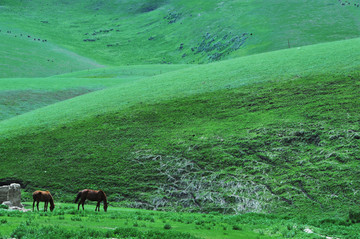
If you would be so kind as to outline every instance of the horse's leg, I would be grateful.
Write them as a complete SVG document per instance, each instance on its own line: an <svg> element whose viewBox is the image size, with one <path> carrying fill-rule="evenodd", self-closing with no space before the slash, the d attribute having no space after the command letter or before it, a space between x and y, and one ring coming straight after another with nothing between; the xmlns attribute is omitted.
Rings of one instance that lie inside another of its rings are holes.
<svg viewBox="0 0 360 239"><path fill-rule="evenodd" d="M84 208L85 200L82 201L82 207L84 212Z"/></svg>
<svg viewBox="0 0 360 239"><path fill-rule="evenodd" d="M45 201L44 210L46 213L47 211L48 205L48 201Z"/></svg>
<svg viewBox="0 0 360 239"><path fill-rule="evenodd" d="M34 210L35 204L35 200L33 200L33 212Z"/></svg>
<svg viewBox="0 0 360 239"><path fill-rule="evenodd" d="M100 201L98 201L96 206L95 211L100 211Z"/></svg>
<svg viewBox="0 0 360 239"><path fill-rule="evenodd" d="M39 212L39 202L41 201L37 201L37 209Z"/></svg>

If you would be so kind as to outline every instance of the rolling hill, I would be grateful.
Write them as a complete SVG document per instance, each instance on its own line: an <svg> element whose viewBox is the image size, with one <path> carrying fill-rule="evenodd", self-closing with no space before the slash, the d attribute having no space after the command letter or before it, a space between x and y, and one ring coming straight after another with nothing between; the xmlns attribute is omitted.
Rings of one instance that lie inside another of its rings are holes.
<svg viewBox="0 0 360 239"><path fill-rule="evenodd" d="M187 172L194 184L201 178L218 177L218 184L230 180L228 175L232 175L244 185L253 184L253 188L262 188L258 198L250 198L251 190L246 193L254 208L248 206L240 210L275 210L277 204L282 201L288 203L290 207L319 206L319 208L330 207L337 198L327 201L333 191L329 191L328 177L323 184L321 172L314 172L312 168L332 167L337 173L329 177L338 183L332 186L338 196L346 199L348 207L357 201L351 196L358 183L352 179L357 170L358 149L354 148L358 140L358 128L353 124L359 120L358 107L358 39L354 39L260 54L206 65L196 66L124 83L114 87L77 97L11 118L0 123L3 161L7 165L1 173L6 178L19 178L15 175L22 175L22 181L30 186L42 185L69 193L74 190L65 185L67 180L72 181L72 187L79 188L89 185L99 185L121 198L139 200L149 207L158 207L150 202L156 200L150 196L159 188L167 187L167 177L176 178L170 167L181 167L182 163L194 165L197 170ZM212 204L195 193L198 202L193 205L187 200L183 206L199 207L203 203L208 207ZM228 207L235 209L245 199L241 197L234 201L230 196ZM77 178L91 171L100 178L94 176ZM5 169L14 167L14 163L24 165L10 171ZM170 168L159 173L159 164ZM335 150L340 141L345 140L341 149ZM50 173L33 174L31 170ZM316 183L322 189L310 187ZM269 205L268 200L280 201ZM350 180L353 186L344 186ZM190 192L186 195L191 202ZM333 85L340 86L335 91ZM264 178L264 172L270 176ZM220 206L213 202L215 208Z"/></svg>
<svg viewBox="0 0 360 239"><path fill-rule="evenodd" d="M127 1L77 1L3 0L0 4L0 66L0 182L20 182L27 192L37 189L49 189L59 201L72 202L74 193L83 188L102 188L108 193L110 202L119 206L197 212L246 213L250 212L300 216L347 218L350 210L357 210L360 166L360 98L360 49L359 26L360 9L358 1L278 1L175 1L171 0ZM334 236L345 236L347 228Z"/></svg>
<svg viewBox="0 0 360 239"><path fill-rule="evenodd" d="M8 65L8 70L2 73L2 77L27 77L21 72L23 53L27 52L28 61L41 69L33 71L43 75L28 75L32 76L42 76L98 67L100 65L137 65L152 64L205 63L242 56L288 48L359 37L360 18L360 9L354 5L357 1L346 1L352 4L342 5L339 0L299 1L281 1L277 0L263 1L196 1L196 3L187 1L160 0L138 1L134 0L124 1L80 1L62 1L48 0L45 5L41 0L2 0L0 11L0 24L2 48L13 49L11 56L20 59ZM25 38L30 35L30 41L19 40L20 33ZM46 45L33 39L47 40ZM19 42L13 45L14 35ZM15 51L14 45L22 46ZM55 61L48 63L47 58ZM87 62L89 58L94 62Z"/></svg>

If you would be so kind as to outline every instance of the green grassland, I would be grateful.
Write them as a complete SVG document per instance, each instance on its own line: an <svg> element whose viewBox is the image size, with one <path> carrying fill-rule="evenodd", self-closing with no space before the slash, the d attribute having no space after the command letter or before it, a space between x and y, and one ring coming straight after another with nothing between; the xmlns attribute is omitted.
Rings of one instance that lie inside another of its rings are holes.
<svg viewBox="0 0 360 239"><path fill-rule="evenodd" d="M48 40L46 44L35 43L40 46L47 46L51 45L62 48L94 60L101 64L112 65L168 63L203 63L286 48L295 47L358 37L360 9L354 6L354 0L351 5L342 6L338 0L301 1L281 1L277 0L265 1L246 0L216 1L199 1L195 2L166 0L132 1L68 1L47 1L45 5L41 0L7 0L2 2L0 21L1 37L8 30L12 31L11 38L21 33ZM41 65L43 74L62 73L61 69L69 72L81 68L73 64L65 63L55 57L54 64ZM31 50L34 46L26 46L35 42L23 44L17 44L21 50L12 52L12 56L22 58L18 55ZM33 57L45 61L42 56L44 51L38 48ZM19 76L20 72L16 70L9 71L4 77ZM20 68L16 60L10 67ZM13 47L12 42L3 44ZM91 64L88 68L97 67Z"/></svg>
<svg viewBox="0 0 360 239"><path fill-rule="evenodd" d="M184 68L190 67L190 65L153 65L151 66L137 66L107 67L99 68L58 75L47 78L0 78L0 120L7 119L48 105L84 94L114 86L118 86L156 75Z"/></svg>
<svg viewBox="0 0 360 239"><path fill-rule="evenodd" d="M216 63L192 67L134 81L129 81L119 86L85 95L81 97L34 111L19 116L5 121L0 122L1 137L21 132L23 127L28 132L36 131L38 128L53 127L73 121L77 121L79 117L84 118L92 117L105 112L117 111L125 107L140 103L148 103L171 99L229 88L234 88L253 83L258 83L263 81L292 79L310 75L327 73L337 75L357 69L357 63L360 57L357 53L359 49L359 39L342 41L305 47L254 55ZM33 117L39 118L34 122Z"/></svg>
<svg viewBox="0 0 360 239"><path fill-rule="evenodd" d="M110 207L107 213L93 211L95 205L86 205L85 211L78 211L74 205L59 202L53 212L21 212L0 210L0 237L8 235L17 238L116 238L169 238L173 239L220 238L246 238L253 239L280 238L321 238L330 233L338 232L334 235L346 234L352 238L356 238L356 234L359 229L357 225L338 219L325 219L319 220L306 217L291 217L262 214L224 215L214 213L208 214L165 212ZM306 229L311 229L313 233L305 233Z"/></svg>
<svg viewBox="0 0 360 239"><path fill-rule="evenodd" d="M321 238L325 236L344 238L357 238L358 225L351 215L359 213L360 163L360 46L359 29L360 9L358 1L274 1L239 0L223 1L185 1L161 0L135 1L2 0L0 7L0 183L19 182L23 188L23 199L31 202L31 192L38 189L50 190L58 206L53 213L25 213L0 211L0 237L41 238L45 231L59 237L177 238ZM73 202L75 193L83 188L104 189L112 206L108 213L80 212L67 203ZM311 228L315 233L304 233L305 228Z"/></svg>
<svg viewBox="0 0 360 239"><path fill-rule="evenodd" d="M37 37L35 42L33 37L29 38L25 34L18 31L11 30L11 34L6 33L6 29L2 28L0 22L0 53L1 57L0 62L1 69L0 73L0 77L41 77L88 69L99 67L101 67L101 65L92 60L88 59L57 45L47 42L38 41Z"/></svg>
<svg viewBox="0 0 360 239"><path fill-rule="evenodd" d="M108 213L96 213L89 209L84 212L78 212L74 205L66 204L60 204L56 210L52 213L33 212L21 213L9 213L2 211L0 214L0 221L5 218L6 223L0 224L1 228L6 227L3 235L20 236L32 232L31 236L26 238L42 238L44 231L48 231L46 235L47 238L52 235L63 236L69 235L80 238L107 238L111 237L124 238L195 238L256 238L262 234L262 238L270 238L259 232L266 229L264 225L259 228L246 223L246 218L237 218L237 221L234 216L207 215L179 213L168 213L140 210L136 210L117 208L109 208ZM281 227L279 224L277 229L274 234L280 234L280 228L287 233L286 226ZM259 225L262 220L266 221L266 215L264 218L259 220ZM86 208L93 208L93 206L87 205Z"/></svg>

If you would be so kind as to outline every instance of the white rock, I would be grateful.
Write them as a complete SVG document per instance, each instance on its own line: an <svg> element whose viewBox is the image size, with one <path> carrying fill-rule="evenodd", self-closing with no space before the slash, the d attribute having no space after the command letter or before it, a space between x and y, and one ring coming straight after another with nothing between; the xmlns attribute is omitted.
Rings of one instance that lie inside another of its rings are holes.
<svg viewBox="0 0 360 239"><path fill-rule="evenodd" d="M20 184L14 183L12 183L12 184L0 187L0 203L1 203L10 207L19 207L23 208L23 206L21 203L21 193L20 188L21 188Z"/></svg>

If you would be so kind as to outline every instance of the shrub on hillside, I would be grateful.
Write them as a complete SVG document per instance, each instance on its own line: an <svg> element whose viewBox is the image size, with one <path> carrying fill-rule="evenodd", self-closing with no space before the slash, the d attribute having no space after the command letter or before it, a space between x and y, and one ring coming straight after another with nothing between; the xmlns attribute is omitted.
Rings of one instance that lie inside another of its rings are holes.
<svg viewBox="0 0 360 239"><path fill-rule="evenodd" d="M171 229L171 225L169 224L165 224L164 227L164 229L168 230Z"/></svg>
<svg viewBox="0 0 360 239"><path fill-rule="evenodd" d="M242 228L238 225L233 225L232 229L235 230L242 230Z"/></svg>
<svg viewBox="0 0 360 239"><path fill-rule="evenodd" d="M355 211L351 210L349 212L349 220L353 223L359 223L360 221L360 213L359 211Z"/></svg>

